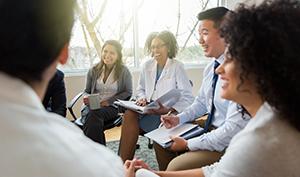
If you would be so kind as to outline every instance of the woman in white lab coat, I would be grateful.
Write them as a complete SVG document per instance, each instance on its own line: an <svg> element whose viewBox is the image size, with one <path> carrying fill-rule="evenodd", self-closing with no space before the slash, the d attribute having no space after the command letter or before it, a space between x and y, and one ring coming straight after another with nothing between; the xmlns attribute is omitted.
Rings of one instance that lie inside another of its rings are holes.
<svg viewBox="0 0 300 177"><path fill-rule="evenodd" d="M148 113L142 115L130 110L127 110L123 118L122 129L120 144L120 155L123 161L134 158L135 146L140 132L148 132L158 127L160 123L160 115L167 114L169 111L175 114L182 111L192 103L194 98L192 95L192 87L185 71L182 63L175 59L178 49L178 44L173 34L168 31L163 31L159 33L152 33L147 40L146 45L147 50L151 53L152 58L144 63L142 69L136 93L138 105L144 106L153 100L155 100L169 91L173 89L182 89L180 100L174 104L171 108L167 108L161 105L161 107L157 110L152 110Z"/></svg>

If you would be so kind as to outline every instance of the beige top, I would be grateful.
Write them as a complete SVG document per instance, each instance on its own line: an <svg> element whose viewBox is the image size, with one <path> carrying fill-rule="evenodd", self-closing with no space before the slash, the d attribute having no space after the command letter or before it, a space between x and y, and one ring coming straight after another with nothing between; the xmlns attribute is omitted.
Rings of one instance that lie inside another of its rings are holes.
<svg viewBox="0 0 300 177"><path fill-rule="evenodd" d="M300 170L299 166L300 162L300 132L293 127L283 119L280 118L274 113L269 105L266 102L259 110L254 118L252 118L244 129L233 138L223 157L221 158L220 162L208 167L204 167L203 170L206 177L296 177L300 176Z"/></svg>

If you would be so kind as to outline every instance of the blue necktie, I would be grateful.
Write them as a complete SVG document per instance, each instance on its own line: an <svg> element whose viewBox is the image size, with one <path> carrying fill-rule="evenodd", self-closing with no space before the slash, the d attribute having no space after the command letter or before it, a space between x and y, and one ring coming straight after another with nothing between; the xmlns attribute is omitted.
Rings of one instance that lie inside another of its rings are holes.
<svg viewBox="0 0 300 177"><path fill-rule="evenodd" d="M213 117L215 109L214 102L215 89L218 78L218 73L217 75L215 71L216 69L220 64L215 60L214 63L214 73L212 81L212 98L211 109L208 115L208 117L205 123L205 125L204 129L206 133L208 131L210 126L212 122Z"/></svg>

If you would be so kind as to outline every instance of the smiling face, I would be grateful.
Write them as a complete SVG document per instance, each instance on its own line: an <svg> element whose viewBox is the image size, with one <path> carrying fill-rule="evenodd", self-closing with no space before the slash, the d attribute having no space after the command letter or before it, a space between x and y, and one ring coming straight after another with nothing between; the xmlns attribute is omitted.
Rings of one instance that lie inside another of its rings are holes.
<svg viewBox="0 0 300 177"><path fill-rule="evenodd" d="M102 52L101 57L105 65L109 66L107 67L111 67L115 64L119 57L118 58L118 54L115 47L112 45L108 44L103 48Z"/></svg>
<svg viewBox="0 0 300 177"><path fill-rule="evenodd" d="M256 89L253 82L249 79L251 77L245 78L243 76L243 80L241 80L241 71L236 62L238 62L236 60L232 59L231 59L226 56L225 60L224 61L216 70L216 71L220 76L220 78L222 81L221 97L225 99L231 100L243 105L245 103L249 102L253 96L257 94Z"/></svg>
<svg viewBox="0 0 300 177"><path fill-rule="evenodd" d="M164 41L159 38L157 38L157 37L153 39L151 43L151 49L152 55L154 58L155 59L159 62L165 62L167 60L168 56L168 48Z"/></svg>
<svg viewBox="0 0 300 177"><path fill-rule="evenodd" d="M206 57L212 57L217 58L221 56L224 52L225 48L225 44L224 40L220 36L218 29L217 30L214 26L214 22L211 20L203 20L201 25L199 26L199 30L198 30L200 38L199 37L199 42L203 50Z"/></svg>

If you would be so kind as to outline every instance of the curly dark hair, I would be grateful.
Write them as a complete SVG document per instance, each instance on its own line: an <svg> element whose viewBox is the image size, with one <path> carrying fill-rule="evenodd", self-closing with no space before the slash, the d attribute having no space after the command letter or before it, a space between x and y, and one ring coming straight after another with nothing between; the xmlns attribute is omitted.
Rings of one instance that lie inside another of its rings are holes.
<svg viewBox="0 0 300 177"><path fill-rule="evenodd" d="M230 58L236 61L242 72L240 77L242 81L246 79L251 75L254 79L257 89L264 101L268 102L281 117L287 120L300 131L300 115L298 103L300 96L300 90L298 86L300 75L300 2L296 0L268 0L257 6L248 6L241 4L233 13L229 13L221 27L221 33L228 45L228 54Z"/></svg>
<svg viewBox="0 0 300 177"><path fill-rule="evenodd" d="M145 54L151 54L151 43L154 38L160 33L158 32L151 32L147 37L145 44L144 49Z"/></svg>
<svg viewBox="0 0 300 177"><path fill-rule="evenodd" d="M168 49L168 57L171 59L175 58L177 54L178 50L178 44L176 39L174 35L174 34L169 31L165 30L166 31L156 32L150 33L150 34L147 38L145 46L145 51L149 52L150 54L151 50L151 43L154 38L158 38L162 40L166 45Z"/></svg>

